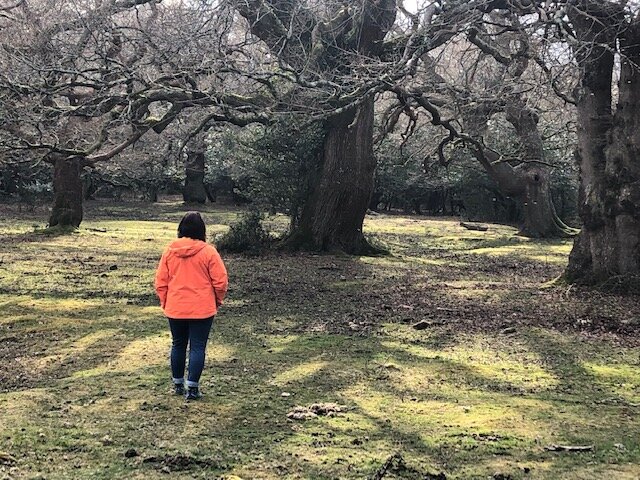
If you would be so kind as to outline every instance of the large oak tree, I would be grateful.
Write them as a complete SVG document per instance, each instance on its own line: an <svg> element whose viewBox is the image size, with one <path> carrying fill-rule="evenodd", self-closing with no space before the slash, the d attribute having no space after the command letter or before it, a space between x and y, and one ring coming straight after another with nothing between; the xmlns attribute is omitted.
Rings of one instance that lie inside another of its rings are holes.
<svg viewBox="0 0 640 480"><path fill-rule="evenodd" d="M567 274L568 280L588 283L625 281L640 278L640 7L637 2L579 0L568 2L565 8L571 25L564 25L562 34L572 44L582 79L576 91L578 114L578 138L577 155L581 173L580 212L584 225L571 253ZM613 81L617 69L616 58L619 62L618 82Z"/></svg>
<svg viewBox="0 0 640 480"><path fill-rule="evenodd" d="M366 85L371 76L382 73L379 56L382 50L383 40L393 25L396 15L396 0L361 0L354 2L305 2L293 0L240 0L234 3L238 11L248 22L251 32L264 43L279 60L281 69L296 78L297 86L291 94L293 103L310 104L319 109L332 110L324 124L324 140L309 196L304 205L300 219L285 243L288 248L304 248L320 250L340 250L350 253L364 253L372 250L363 236L362 225L372 191L375 162L373 151L373 136L374 100Z"/></svg>

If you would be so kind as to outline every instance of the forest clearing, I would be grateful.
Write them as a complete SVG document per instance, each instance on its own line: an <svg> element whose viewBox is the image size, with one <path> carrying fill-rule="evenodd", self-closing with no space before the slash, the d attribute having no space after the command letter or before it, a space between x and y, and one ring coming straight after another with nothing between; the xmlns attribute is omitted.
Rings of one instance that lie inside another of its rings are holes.
<svg viewBox="0 0 640 480"><path fill-rule="evenodd" d="M201 478L223 480L640 480L640 0L0 0L0 480Z"/></svg>
<svg viewBox="0 0 640 480"><path fill-rule="evenodd" d="M168 356L171 338L153 290L153 275L164 246L175 237L175 227L185 208L181 202L121 203L98 201L87 204L84 223L73 234L53 235L38 212L19 213L15 204L2 206L0 254L0 419L0 478L23 479L130 478L317 479L596 479L638 479L640 474L640 357L637 331L640 308L636 298L553 283L565 267L572 240L535 240L517 236L515 228L491 224L486 232L465 230L456 219L381 214L365 218L367 239L390 250L390 255L363 256L299 253L256 256L223 255L231 279L228 298L215 321L202 383L205 397L193 404L171 395ZM240 210L209 204L201 207L212 238L226 230ZM283 229L283 217L272 217L266 222L274 232Z"/></svg>

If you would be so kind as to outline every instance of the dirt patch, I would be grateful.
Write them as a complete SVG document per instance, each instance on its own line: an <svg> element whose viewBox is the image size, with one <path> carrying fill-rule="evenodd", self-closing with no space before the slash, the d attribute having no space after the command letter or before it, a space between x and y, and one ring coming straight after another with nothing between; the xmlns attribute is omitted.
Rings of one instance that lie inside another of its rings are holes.
<svg viewBox="0 0 640 480"><path fill-rule="evenodd" d="M287 414L287 418L295 420L307 420L321 416L328 416L330 417L335 416L346 409L346 407L333 403L315 403L307 407L301 406L297 406Z"/></svg>
<svg viewBox="0 0 640 480"><path fill-rule="evenodd" d="M220 467L217 462L209 459L202 459L183 454L175 454L173 455L155 456L147 457L142 460L142 463L151 465L160 470L168 472L173 472L186 471L195 468L218 468Z"/></svg>

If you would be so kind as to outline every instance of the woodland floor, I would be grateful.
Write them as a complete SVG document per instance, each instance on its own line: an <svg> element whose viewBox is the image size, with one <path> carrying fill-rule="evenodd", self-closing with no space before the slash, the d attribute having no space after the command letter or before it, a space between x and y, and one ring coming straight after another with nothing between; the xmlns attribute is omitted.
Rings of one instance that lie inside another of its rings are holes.
<svg viewBox="0 0 640 480"><path fill-rule="evenodd" d="M465 231L455 220L381 215L366 219L366 234L390 249L392 256L359 258L325 255L225 256L231 283L228 301L216 320L203 379L204 399L188 404L171 394L168 365L169 333L151 286L160 252L172 238L185 207L178 202L117 204L90 202L81 228L71 235L55 236L42 234L47 212L18 213L16 206L0 207L0 478L83 479L225 478L260 479L371 479L392 455L400 453L405 462L392 462L383 479L640 479L640 303L637 299L548 284L563 270L570 247L569 241L540 242L519 238L513 228L491 224L488 232ZM302 421L286 418L290 410L323 401L342 405L343 411ZM210 234L224 232L237 211L215 205L204 208ZM554 445L593 446L585 452L547 450ZM411 326L424 320L423 331ZM284 220L270 221L277 230Z"/></svg>

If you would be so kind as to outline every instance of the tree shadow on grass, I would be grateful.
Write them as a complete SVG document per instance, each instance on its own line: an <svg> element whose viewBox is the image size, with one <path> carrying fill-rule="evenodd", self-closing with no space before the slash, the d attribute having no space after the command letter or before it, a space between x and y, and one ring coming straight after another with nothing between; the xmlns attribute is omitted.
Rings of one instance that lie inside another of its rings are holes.
<svg viewBox="0 0 640 480"><path fill-rule="evenodd" d="M349 337L341 335L299 333L286 335L238 328L247 318L232 315L233 309L221 321L211 346L227 345L231 354L217 358L213 351L203 381L206 396L203 402L185 405L180 398L168 396L168 365L121 365L119 370L100 370L109 359L82 354L64 377L50 378L40 386L55 390L51 402L59 408L41 418L33 411L33 428L57 429L72 416L77 425L77 442L84 443L88 457L99 448L101 457L123 471L155 469L158 465L133 463L122 456L127 449L134 448L144 457L180 454L213 461L204 471L219 473L234 471L262 471L272 475L298 474L308 478L361 478L372 473L389 454L400 450L420 471L456 471L497 453L521 455L522 449L531 451L530 440L503 433L499 442L483 440L484 427L464 424L443 426L435 416L414 425L411 416L412 395L421 404L439 403L458 411L461 399L489 403L510 399L511 407L539 427L551 431L563 414L536 419L530 407L519 403L521 399L548 400L543 393L489 377L469 365L445 357L430 358L393 347L381 337ZM286 413L296 405L308 405L322 400L346 404L350 409L339 417L300 424L287 420ZM161 334L167 326L149 317L142 326L121 338L95 342L96 352L110 351L113 359L135 342ZM381 363L386 359L396 362L401 373L406 367L435 373L449 385L446 389L426 384L404 385L395 378L399 373ZM400 411L377 405L377 398L404 405ZM373 398L367 406L359 402L358 387ZM545 354L560 364L567 361L552 348ZM565 420L587 433L592 426L580 426L576 415ZM574 413L589 416L589 406L580 405ZM318 464L301 460L307 455L320 457ZM109 445L96 444L103 435L109 435ZM615 425L601 429L604 434L614 433ZM580 379L581 385L591 381L586 373ZM102 324L113 328L115 319ZM65 408L65 399L71 400L70 406Z"/></svg>
<svg viewBox="0 0 640 480"><path fill-rule="evenodd" d="M611 388L622 380L611 377L608 382L606 377L596 375L585 367L585 362L589 361L589 357L600 357L599 363L606 360L610 366L615 366L616 362L611 356L611 347L606 341L591 347L595 352L590 355L584 356L581 341L570 336L563 337L561 333L548 330L536 329L527 332L524 338L531 350L536 352L543 361L545 366L560 380L554 392L561 396L571 398L582 403L619 406L636 408L640 405L629 401ZM629 357L628 362L634 361ZM636 354L636 363L638 358Z"/></svg>
<svg viewBox="0 0 640 480"><path fill-rule="evenodd" d="M478 300L457 298L442 282L468 279L489 265L486 278L508 284L511 277L501 279L503 260L468 267L418 266L404 260L384 269L350 258L306 255L282 256L274 255L259 259L227 257L232 280L230 301L217 321L230 355L210 361L203 386L209 394L202 403L185 406L181 399L167 396L169 372L165 354L169 344L155 341L167 332L163 318L133 307L105 303L121 295L143 305L155 305L154 293L137 282L137 291L128 293L116 276L104 279L105 287L91 288L81 282L51 291L41 285L34 289L40 295L61 300L84 295L104 301L104 305L66 316L64 331L53 337L53 329L42 330L35 319L46 311L25 312L33 319L16 330L39 338L15 344L28 353L45 344L57 353L95 333L117 330L117 336L99 335L67 365L55 361L45 367L36 385L51 395L29 415L29 428L62 431L66 422L77 422L77 442L84 442L88 464L72 473L75 477L89 472L92 455L122 472L157 468L125 459L122 451L134 446L144 456L186 452L195 457L216 457L215 473L246 468L282 476L286 466L290 474L315 478L338 477L364 478L394 450L399 449L416 458L458 470L498 451L493 442L476 439L475 426L464 423L441 426L435 418L413 426L410 414L403 410L404 420L377 404L366 408L349 391L359 385L374 398L396 403L439 403L459 410L461 397L473 404L506 404L550 436L560 421L570 426L577 438L595 429L615 439L616 411L607 410L594 420L593 406L579 398L593 381L589 372L561 367L579 360L556 353L563 345L552 345L543 352L543 338L532 339L529 348L542 356L557 379L578 394L562 390L540 391L488 375L461 360L414 355L383 341L398 331L383 332L383 323L405 324L423 319L438 320L431 332L412 345L442 352L466 340L455 331L490 331L504 322L494 311L521 314L517 307ZM286 414L296 404L305 405L319 401L332 401L348 404L351 423L340 417L300 424L286 420ZM397 376L410 367L437 374L447 387L403 383ZM35 463L57 462L58 451L34 438L31 446L45 458L30 457ZM166 363L136 364L132 356L142 344ZM140 252L121 254L117 272L144 265ZM296 454L315 453L329 463L303 467ZM535 456L528 439L504 434ZM455 434L465 435L467 446L457 453ZM565 413L553 411L569 399L576 405ZM380 362L385 358L399 363L400 373ZM122 322L112 310L136 317L134 321ZM445 257L469 260L470 256L458 253ZM17 385L18 394L29 395L29 388ZM419 429L432 428L432 442ZM505 446L506 453L519 454L513 446ZM113 359L122 359L116 368L108 368ZM56 409L45 412L45 401ZM89 272L77 268L79 278ZM537 415L537 405L547 410ZM73 439L63 439L73 449ZM577 388L570 382L579 377Z"/></svg>
<svg viewBox="0 0 640 480"><path fill-rule="evenodd" d="M76 302L70 310L56 311L56 301L49 304L38 303L36 298L31 305L27 299L4 302L4 308L12 321L2 323L0 327L3 337L0 343L0 358L5 366L0 374L0 391L17 391L46 386L53 380L71 376L78 371L94 368L115 355L136 339L156 336L167 331L166 320L155 312L142 311L138 308L95 303L84 306Z"/></svg>

